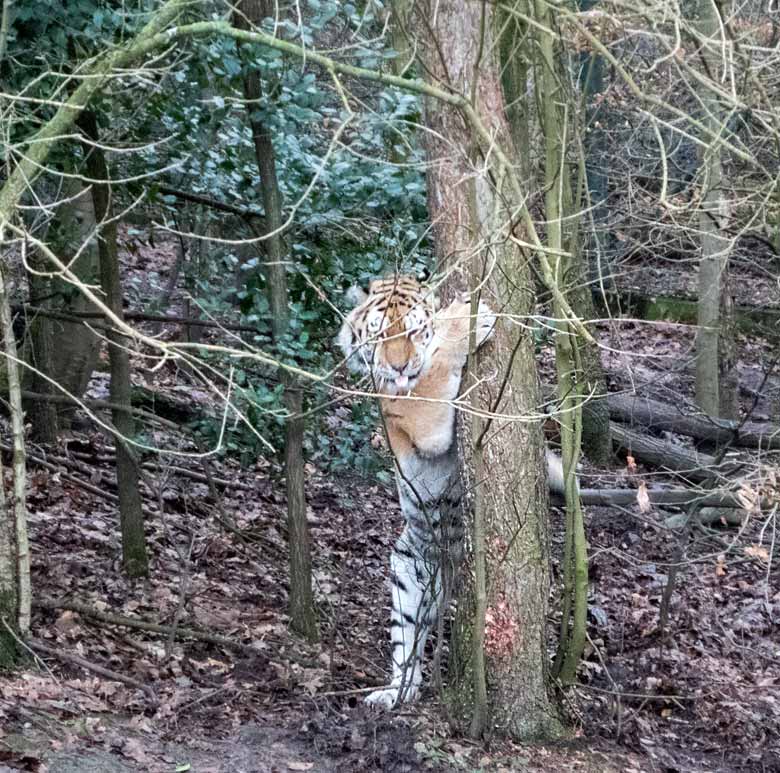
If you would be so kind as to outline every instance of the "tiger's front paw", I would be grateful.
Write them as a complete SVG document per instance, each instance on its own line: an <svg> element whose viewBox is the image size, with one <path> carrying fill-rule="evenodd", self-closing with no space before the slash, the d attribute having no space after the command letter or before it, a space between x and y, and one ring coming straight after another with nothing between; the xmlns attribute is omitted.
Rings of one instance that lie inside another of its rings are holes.
<svg viewBox="0 0 780 773"><path fill-rule="evenodd" d="M365 699L365 703L374 707L387 710L392 710L398 703L410 702L416 699L419 691L419 685L413 684L406 684L402 690L400 686L393 686L370 693Z"/></svg>
<svg viewBox="0 0 780 773"><path fill-rule="evenodd" d="M388 689L378 690L371 693L365 698L365 703L374 707L387 710L391 710L397 704L399 690L396 688L386 688Z"/></svg>
<svg viewBox="0 0 780 773"><path fill-rule="evenodd" d="M497 317L490 307L484 302L480 300L478 311L476 329L476 343L478 347L487 341L494 333Z"/></svg>

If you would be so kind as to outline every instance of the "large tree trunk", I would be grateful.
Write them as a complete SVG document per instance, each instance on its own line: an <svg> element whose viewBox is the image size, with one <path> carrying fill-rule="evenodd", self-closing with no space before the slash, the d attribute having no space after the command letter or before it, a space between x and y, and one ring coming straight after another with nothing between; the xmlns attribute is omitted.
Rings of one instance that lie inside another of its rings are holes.
<svg viewBox="0 0 780 773"><path fill-rule="evenodd" d="M496 417L475 423L464 452L468 460L476 450L477 468L491 471L487 480L471 479L479 487L480 519L484 532L475 536L485 547L486 584L477 585L471 572L466 572L453 631L450 704L456 717L472 720L473 733L492 732L524 740L557 736L563 731L550 690L545 632L548 591L548 545L547 502L541 427L537 424ZM499 312L524 317L532 311L534 296L527 260L506 237L514 197L504 177L499 191L481 171L487 147L475 154L476 139L459 111L440 103L426 103L429 204L439 267L450 270L441 292L445 302L472 286L476 277L487 277L482 297ZM474 100L475 108L503 145L511 146L493 43L491 5L447 1L420 5L420 29L427 29L429 37L420 44L424 70L430 80ZM504 416L526 416L539 404L539 388L530 337L522 326L503 322L498 325L488 364L484 355L475 373L486 380L472 395L479 409ZM474 657L472 636L478 643L484 634L485 706L480 706L480 656ZM475 603L482 593L487 624L483 632ZM474 386L473 375L466 375L464 389Z"/></svg>
<svg viewBox="0 0 780 773"><path fill-rule="evenodd" d="M285 464L290 560L290 582L289 611L292 628L309 640L318 639L318 630L312 590L310 538L306 510L303 445L305 422L301 417L302 398L300 389L286 371L279 370L280 379L284 385L284 403L288 413L285 425ZM244 90L260 176L260 183L268 236L264 242L267 258L265 267L272 318L272 330L277 349L277 356L283 357L282 342L288 330L289 305L285 264L285 250L282 239L282 200L277 177L275 155L270 131L256 116L251 107L261 101L262 89L259 73L254 69L247 68L244 77ZM239 13L235 18L237 26L246 26L247 22L258 23L265 17L272 16L273 8L263 0L242 0Z"/></svg>
<svg viewBox="0 0 780 773"><path fill-rule="evenodd" d="M148 561L137 462L132 449L123 439L132 438L135 432L135 425L131 409L131 373L127 339L120 333L111 329L106 333L109 342L110 382L110 401L117 406L112 411L112 422L119 435L116 445L116 465L124 570L131 578L148 575ZM110 182L92 182L92 195L96 217L100 228L99 243L101 286L107 305L119 319L123 319L122 290L117 241L117 224L114 218ZM95 144L87 147L87 172L93 181L109 181L109 171L103 149ZM79 124L89 139L95 143L99 141L97 120L94 112L86 111L80 116Z"/></svg>

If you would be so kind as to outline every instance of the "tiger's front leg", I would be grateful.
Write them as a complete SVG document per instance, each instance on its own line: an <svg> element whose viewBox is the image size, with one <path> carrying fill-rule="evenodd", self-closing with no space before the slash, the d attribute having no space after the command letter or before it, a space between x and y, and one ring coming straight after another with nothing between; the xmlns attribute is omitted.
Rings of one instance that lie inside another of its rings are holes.
<svg viewBox="0 0 780 773"><path fill-rule="evenodd" d="M390 627L393 678L389 687L371 693L366 699L366 703L390 709L399 703L414 700L418 694L422 679L421 665L425 644L431 627L437 616L439 596L439 568L435 559L423 556L419 548L413 544L412 529L407 525L396 545L391 558L391 577L392 609Z"/></svg>

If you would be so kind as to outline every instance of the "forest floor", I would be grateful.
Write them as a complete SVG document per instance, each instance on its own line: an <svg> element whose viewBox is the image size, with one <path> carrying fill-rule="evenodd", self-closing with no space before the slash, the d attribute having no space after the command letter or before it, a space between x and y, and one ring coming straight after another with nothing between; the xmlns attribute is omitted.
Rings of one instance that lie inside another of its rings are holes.
<svg viewBox="0 0 780 773"><path fill-rule="evenodd" d="M30 464L29 510L35 598L33 638L57 653L37 655L21 671L0 676L0 773L22 770L55 773L222 773L419 771L639 772L780 771L780 575L775 548L775 520L751 520L741 529L718 528L694 533L673 597L669 628L663 637L657 631L659 603L680 533L665 527L666 511L640 512L639 507L586 509L591 565L589 644L578 685L563 697L573 726L573 741L559 745L474 744L451 731L432 688L417 703L393 714L369 710L361 701L366 689L385 683L388 660L387 560L402 523L393 488L358 476L334 476L312 464L307 466L308 513L314 548L314 576L321 637L317 645L305 645L287 629L286 504L278 469L262 458L248 468L226 459L209 462L210 484L195 460L162 461L149 457L156 488L144 490L152 568L149 580L131 583L122 576L116 507L109 440L97 432L73 430L53 449L30 448L32 455L70 462L58 472ZM691 396L690 327L665 324L601 326L612 390L635 386L676 403ZM761 374L772 348L760 338L740 336L740 374L749 390L741 396L756 418L776 416L776 406L753 393L778 387L776 376ZM630 473L618 459L610 471L583 470L584 486L636 487L642 479L659 486L667 478L641 467ZM166 634L108 623L93 612L158 623L177 630ZM182 394L177 374L162 368L143 382L162 392ZM234 641L233 647L180 636L183 627L218 634ZM170 250L145 248L139 252L158 267L163 286ZM554 553L560 551L561 513L552 511ZM136 253L124 257L140 277L148 271ZM91 383L91 397L105 397L105 375ZM102 676L72 661L72 655L110 671ZM150 432L149 441L165 446L165 432ZM193 402L204 400L202 393L183 390ZM551 644L558 619L551 609Z"/></svg>

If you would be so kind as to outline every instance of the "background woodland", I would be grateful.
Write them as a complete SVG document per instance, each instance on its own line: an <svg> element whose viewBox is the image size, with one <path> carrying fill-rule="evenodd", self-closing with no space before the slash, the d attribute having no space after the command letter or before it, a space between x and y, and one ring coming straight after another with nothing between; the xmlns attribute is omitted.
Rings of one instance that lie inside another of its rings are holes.
<svg viewBox="0 0 780 773"><path fill-rule="evenodd" d="M360 770L780 770L777 520L780 499L780 11L771 0L412 2L124 0L3 0L0 24L0 451L0 770ZM349 379L333 341L348 307L348 289L380 276L424 270L443 303L463 291L499 312L496 342L470 360L458 404L464 469L474 482L470 551L456 613L441 622L423 700L394 714L371 713L360 698L387 678L387 560L402 521L372 385ZM545 438L564 458L565 492L548 498L542 474Z"/></svg>

